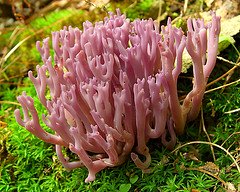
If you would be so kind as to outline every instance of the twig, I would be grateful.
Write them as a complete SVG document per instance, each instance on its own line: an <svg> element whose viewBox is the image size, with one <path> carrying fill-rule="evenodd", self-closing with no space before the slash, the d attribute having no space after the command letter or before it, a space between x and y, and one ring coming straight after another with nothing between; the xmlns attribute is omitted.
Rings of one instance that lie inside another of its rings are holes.
<svg viewBox="0 0 240 192"><path fill-rule="evenodd" d="M217 59L221 60L225 62L233 65L238 65L236 64L237 62L236 63L232 61L228 61L230 60L224 58L220 56L217 56Z"/></svg>
<svg viewBox="0 0 240 192"><path fill-rule="evenodd" d="M212 143L210 138L206 130L203 116L203 110L201 107L201 121L203 130L206 135L209 142ZM213 158L214 161L216 161L216 159L213 147L212 145L210 146Z"/></svg>
<svg viewBox="0 0 240 192"><path fill-rule="evenodd" d="M207 93L209 93L216 90L227 87L228 86L235 84L239 82L240 82L240 79L237 80L232 82L218 87L205 91L205 95Z"/></svg>
<svg viewBox="0 0 240 192"><path fill-rule="evenodd" d="M225 114L227 114L234 113L240 111L240 108L232 110L225 112Z"/></svg>
<svg viewBox="0 0 240 192"><path fill-rule="evenodd" d="M40 11L36 13L29 18L25 20L25 24L28 24L33 20L38 17L40 17L51 11L56 10L58 8L65 8L63 7L67 6L67 4L71 3L71 1L65 0L57 0L59 1L54 1L40 10Z"/></svg>
<svg viewBox="0 0 240 192"><path fill-rule="evenodd" d="M206 85L206 87L207 87L219 81L226 76L232 73L236 68L240 66L240 63L231 63L232 64L236 65L233 67L221 76L211 82ZM231 61L227 61L226 59L226 62L230 63L230 62Z"/></svg>

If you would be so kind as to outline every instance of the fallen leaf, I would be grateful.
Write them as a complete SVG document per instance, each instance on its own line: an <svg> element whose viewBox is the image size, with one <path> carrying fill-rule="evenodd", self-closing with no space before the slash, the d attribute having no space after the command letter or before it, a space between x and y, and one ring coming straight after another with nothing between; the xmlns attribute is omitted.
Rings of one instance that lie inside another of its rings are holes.
<svg viewBox="0 0 240 192"><path fill-rule="evenodd" d="M226 183L227 191L228 192L237 192L237 191L232 183L228 182Z"/></svg>
<svg viewBox="0 0 240 192"><path fill-rule="evenodd" d="M219 171L219 167L215 164L212 162L208 162L204 165L199 167L199 169L201 169L209 172L215 175L218 175L220 170Z"/></svg>

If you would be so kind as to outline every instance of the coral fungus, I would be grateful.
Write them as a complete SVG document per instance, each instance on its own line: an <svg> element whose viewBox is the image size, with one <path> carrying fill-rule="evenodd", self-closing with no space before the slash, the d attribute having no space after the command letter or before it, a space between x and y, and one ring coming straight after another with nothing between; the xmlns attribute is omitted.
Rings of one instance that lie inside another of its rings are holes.
<svg viewBox="0 0 240 192"><path fill-rule="evenodd" d="M130 155L136 166L144 170L150 165L151 157L146 143L152 138L160 138L162 144L171 149L176 141L176 134L183 134L186 121L195 119L198 114L208 78L215 65L220 27L220 18L213 13L211 22L205 25L203 20L188 19L188 33L185 36L181 29L173 27L169 18L167 26L161 27L161 33L157 24L152 19L144 20L137 19L132 22L117 10L117 14L110 13L104 21L93 24L87 21L83 25L82 31L77 28L66 27L62 30L52 33L52 46L55 54L50 54L49 38L44 39L42 44L37 41L36 46L42 57L43 65L37 67L37 77L33 77L31 70L28 74L35 87L40 101L47 111L47 115L42 115L42 121L56 133L52 135L41 127L39 117L32 98L24 93L18 98L23 110L23 119L18 108L15 112L16 119L18 123L43 141L56 145L56 151L59 159L67 170L79 167L85 166L89 172L86 182L93 181L96 173L105 168L121 165ZM194 78L192 91L188 94L181 105L177 92L177 82L182 66L182 55L185 48L193 60L193 72ZM63 148L67 148L79 157L79 161L71 161L63 155ZM145 157L143 162L138 155Z"/></svg>

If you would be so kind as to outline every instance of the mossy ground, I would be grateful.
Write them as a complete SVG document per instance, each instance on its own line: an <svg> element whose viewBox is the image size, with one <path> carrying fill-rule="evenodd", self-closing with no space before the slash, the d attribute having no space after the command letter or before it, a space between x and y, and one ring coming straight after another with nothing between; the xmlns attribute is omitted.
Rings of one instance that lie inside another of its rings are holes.
<svg viewBox="0 0 240 192"><path fill-rule="evenodd" d="M35 99L36 108L44 114L44 109L39 103L33 86L27 78L23 78L29 69L33 70L40 59L33 42L49 36L51 30L58 30L69 22L73 25L80 25L86 19L93 21L105 16L104 10L101 15L92 13L90 17L83 11L78 12L77 16L70 19L74 12L67 10L52 13L44 18L38 18L31 23L31 27L26 30L15 39L15 44L26 37L31 36L30 40L23 43L9 59L5 65L9 65L8 70L1 74L0 83L0 121L1 125L0 134L0 191L76 191L118 191L122 192L135 191L224 191L234 185L235 189L240 188L240 174L230 156L221 147L228 151L239 165L240 159L240 123L239 112L230 112L240 107L240 93L239 82L221 89L206 93L203 102L202 113L196 121L187 123L186 131L183 136L178 137L177 146L178 150L171 152L162 147L159 140L154 140L149 143L152 159L149 173L142 173L129 158L122 166L106 169L97 174L96 180L87 184L83 182L88 173L85 168L75 170L68 172L64 169L57 159L54 146L41 141L16 123L13 112L17 107L16 96L25 91ZM149 10L153 8L154 1L141 1L134 7L122 6L129 17L149 17ZM217 65L211 76L210 81L213 81L233 67L233 65L223 61L217 60ZM239 65L239 55L231 45L219 55ZM239 80L239 68L236 68L230 78L231 82ZM7 33L3 34L1 38L7 45L11 36L12 30ZM224 78L212 85L208 89L221 86L228 82ZM193 141L211 142L219 146L212 149L208 143L189 144ZM185 80L179 82L179 87L185 87ZM121 6L121 2L118 3L108 10ZM203 129L203 122L207 131L207 135ZM239 42L239 34L234 37ZM20 53L22 58L15 59ZM167 4L165 10L170 9ZM58 20L63 17L68 19ZM21 64L21 68L15 68Z"/></svg>

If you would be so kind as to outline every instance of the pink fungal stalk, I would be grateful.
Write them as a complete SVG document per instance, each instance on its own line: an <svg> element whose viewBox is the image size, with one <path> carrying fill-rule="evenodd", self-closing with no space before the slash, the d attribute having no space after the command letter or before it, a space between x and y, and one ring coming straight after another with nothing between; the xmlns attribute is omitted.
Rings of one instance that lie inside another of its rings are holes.
<svg viewBox="0 0 240 192"><path fill-rule="evenodd" d="M48 133L41 127L39 116L35 108L33 99L24 92L17 98L23 109L23 119L18 108L15 112L15 116L18 123L43 141L56 145L56 152L60 161L67 170L85 166L89 172L86 182L93 181L97 172L105 168L121 165L130 155L136 166L144 170L150 166L151 158L147 144L150 138L160 139L163 145L170 149L176 144L176 134L183 134L186 121L195 119L198 114L208 78L215 65L220 27L220 18L212 12L212 21L206 26L203 20L188 19L188 34L185 36L182 30L174 27L169 19L166 27L162 27L160 33L158 26L152 19L146 20L136 20L132 22L117 10L117 14L110 13L108 17L102 22L98 22L94 25L88 21L83 24L83 30L70 27L52 33L52 45L55 55L50 55L49 38L44 39L42 45L37 41L36 46L42 57L43 65L37 67L37 77L34 77L30 70L28 74L35 87L40 101L47 110L47 114L42 114L42 121L56 133ZM192 91L187 95L181 105L179 101L177 91L177 81L182 68L182 55L185 48L192 58L194 79ZM79 161L71 161L63 155L63 148L67 148L79 157ZM145 156L144 161L140 160L138 155ZM50 97L45 96L50 93Z"/></svg>

